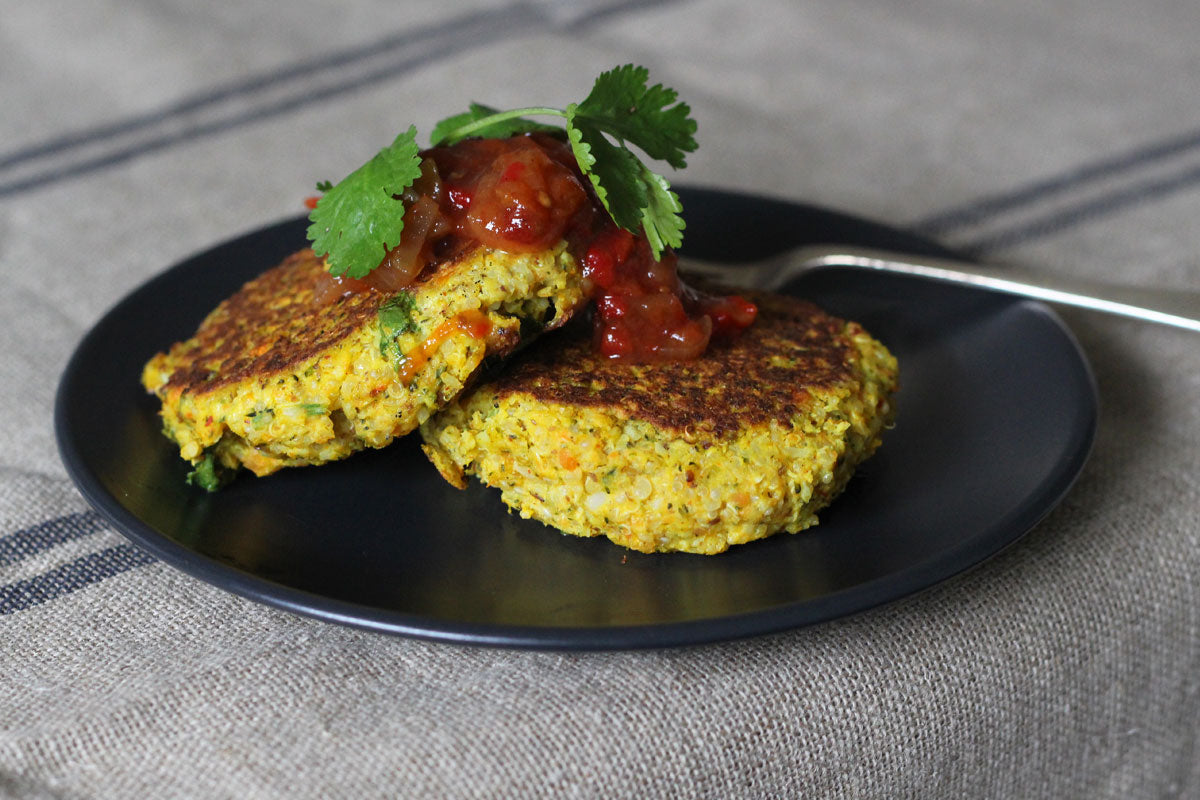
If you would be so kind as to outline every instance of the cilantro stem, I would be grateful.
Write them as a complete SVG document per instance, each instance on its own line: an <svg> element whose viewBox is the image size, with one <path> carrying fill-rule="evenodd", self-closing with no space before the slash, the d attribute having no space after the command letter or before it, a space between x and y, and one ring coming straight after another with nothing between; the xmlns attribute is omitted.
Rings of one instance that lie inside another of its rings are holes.
<svg viewBox="0 0 1200 800"><path fill-rule="evenodd" d="M454 141L471 136L475 132L483 129L495 123L526 116L551 116L566 117L565 110L549 107L527 107L518 109L503 111L480 118L457 128L442 137L442 141L450 140Z"/></svg>

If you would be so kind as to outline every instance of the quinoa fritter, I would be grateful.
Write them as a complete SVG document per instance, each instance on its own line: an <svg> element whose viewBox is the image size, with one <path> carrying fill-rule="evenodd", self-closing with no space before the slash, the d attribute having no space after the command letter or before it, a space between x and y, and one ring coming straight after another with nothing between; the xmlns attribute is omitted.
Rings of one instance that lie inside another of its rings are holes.
<svg viewBox="0 0 1200 800"><path fill-rule="evenodd" d="M162 401L163 432L178 444L181 456L196 466L201 483L212 484L214 470L244 466L260 477L287 466L319 464L344 457L363 448L379 448L410 431L463 390L488 356L508 355L529 332L559 326L587 301L575 260L562 245L548 250L514 255L477 246L429 270L398 294L371 289L324 298L322 282L328 280L325 263L310 250L300 251L252 281L210 313L192 338L154 356L143 369L142 384Z"/></svg>
<svg viewBox="0 0 1200 800"><path fill-rule="evenodd" d="M810 303L784 296L746 293L759 307L758 321L732 341L715 342L695 361L637 365L598 357L586 335L554 334L524 352L499 377L470 391L421 426L425 452L449 482L463 489L467 473L500 490L503 502L520 514L578 536L606 536L615 543L643 552L676 551L710 554L782 531L797 532L817 523L817 515L844 487L856 467L878 448L882 431L892 422L898 371L894 357L859 325L829 316Z"/></svg>

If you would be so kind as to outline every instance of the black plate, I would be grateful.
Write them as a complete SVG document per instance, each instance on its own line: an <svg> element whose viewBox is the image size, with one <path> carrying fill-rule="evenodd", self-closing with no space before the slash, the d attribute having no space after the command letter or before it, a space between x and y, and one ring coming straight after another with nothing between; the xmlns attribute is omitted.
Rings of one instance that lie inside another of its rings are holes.
<svg viewBox="0 0 1200 800"><path fill-rule="evenodd" d="M706 642L782 630L858 612L931 586L984 560L1025 533L1059 501L1082 468L1090 448L1097 416L1094 381L1074 338L1046 307L992 293L882 274L830 269L808 275L788 288L864 324L899 356L902 377L897 426L814 530L775 537L715 557L636 554L602 540L572 538L506 513L496 492L474 485L463 493L445 484L420 452L414 438L322 468L288 470L262 480L245 477L213 496L184 485L185 467L161 432L155 403L138 385L141 366L155 351L190 335L204 314L245 281L304 244L304 219L259 230L189 259L155 278L122 301L84 338L63 375L56 402L56 426L63 462L87 500L133 542L186 573L254 600L318 618L380 631L459 643L576 649L650 647ZM936 254L937 247L892 229L814 207L694 188L680 192L689 214L688 252L714 259L755 258L804 242L830 241Z"/></svg>

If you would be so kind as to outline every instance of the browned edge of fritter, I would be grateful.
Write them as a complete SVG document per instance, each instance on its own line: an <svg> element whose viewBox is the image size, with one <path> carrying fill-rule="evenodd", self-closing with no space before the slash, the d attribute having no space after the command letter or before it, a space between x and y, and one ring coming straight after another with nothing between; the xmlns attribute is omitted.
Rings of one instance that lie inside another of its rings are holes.
<svg viewBox="0 0 1200 800"><path fill-rule="evenodd" d="M195 394L209 392L245 380L284 372L332 347L365 325L373 323L382 304L395 295L372 289L350 292L331 301L320 301L316 289L327 279L325 261L309 249L302 249L244 285L241 289L218 305L203 321L192 338L172 346L170 356L177 365L167 382L166 390ZM475 255L475 248L468 248L437 264L427 267L407 290L411 290L446 277L456 266Z"/></svg>
<svg viewBox="0 0 1200 800"><path fill-rule="evenodd" d="M858 326L827 314L812 303L788 296L742 291L760 308L756 322L733 339L713 341L704 355L693 361L639 364L605 358L594 351L586 326L575 326L535 343L489 384L499 399L518 393L542 402L613 410L617 415L647 422L664 431L705 434L718 438L736 433L741 428L776 420L787 424L810 403L809 391L835 387L856 378L853 363L858 356L850 337Z"/></svg>

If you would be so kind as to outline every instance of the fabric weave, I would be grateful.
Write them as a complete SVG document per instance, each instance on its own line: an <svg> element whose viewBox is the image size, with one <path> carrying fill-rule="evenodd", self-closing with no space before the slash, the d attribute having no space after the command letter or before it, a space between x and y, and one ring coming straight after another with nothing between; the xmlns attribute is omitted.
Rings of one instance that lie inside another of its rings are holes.
<svg viewBox="0 0 1200 800"><path fill-rule="evenodd" d="M728 643L648 652L556 653L448 646L369 633L269 609L191 578L141 552L85 506L58 458L51 415L58 379L79 338L120 298L186 255L300 212L316 181L345 175L411 122L421 131L473 100L504 106L577 100L600 69L637 61L693 105L701 148L676 180L827 205L917 232L982 258L1095 279L1200 288L1200 88L1193 76L1200 18L1185 0L1072 2L730 3L717 0L536 0L502 3L385 2L200 4L63 0L8 5L0 32L0 417L0 796L19 798L697 797L1017 797L1200 798L1200 338L1192 333L1062 309L1095 370L1102 412L1092 458L1066 499L1020 542L978 568L891 606L811 628Z"/></svg>

